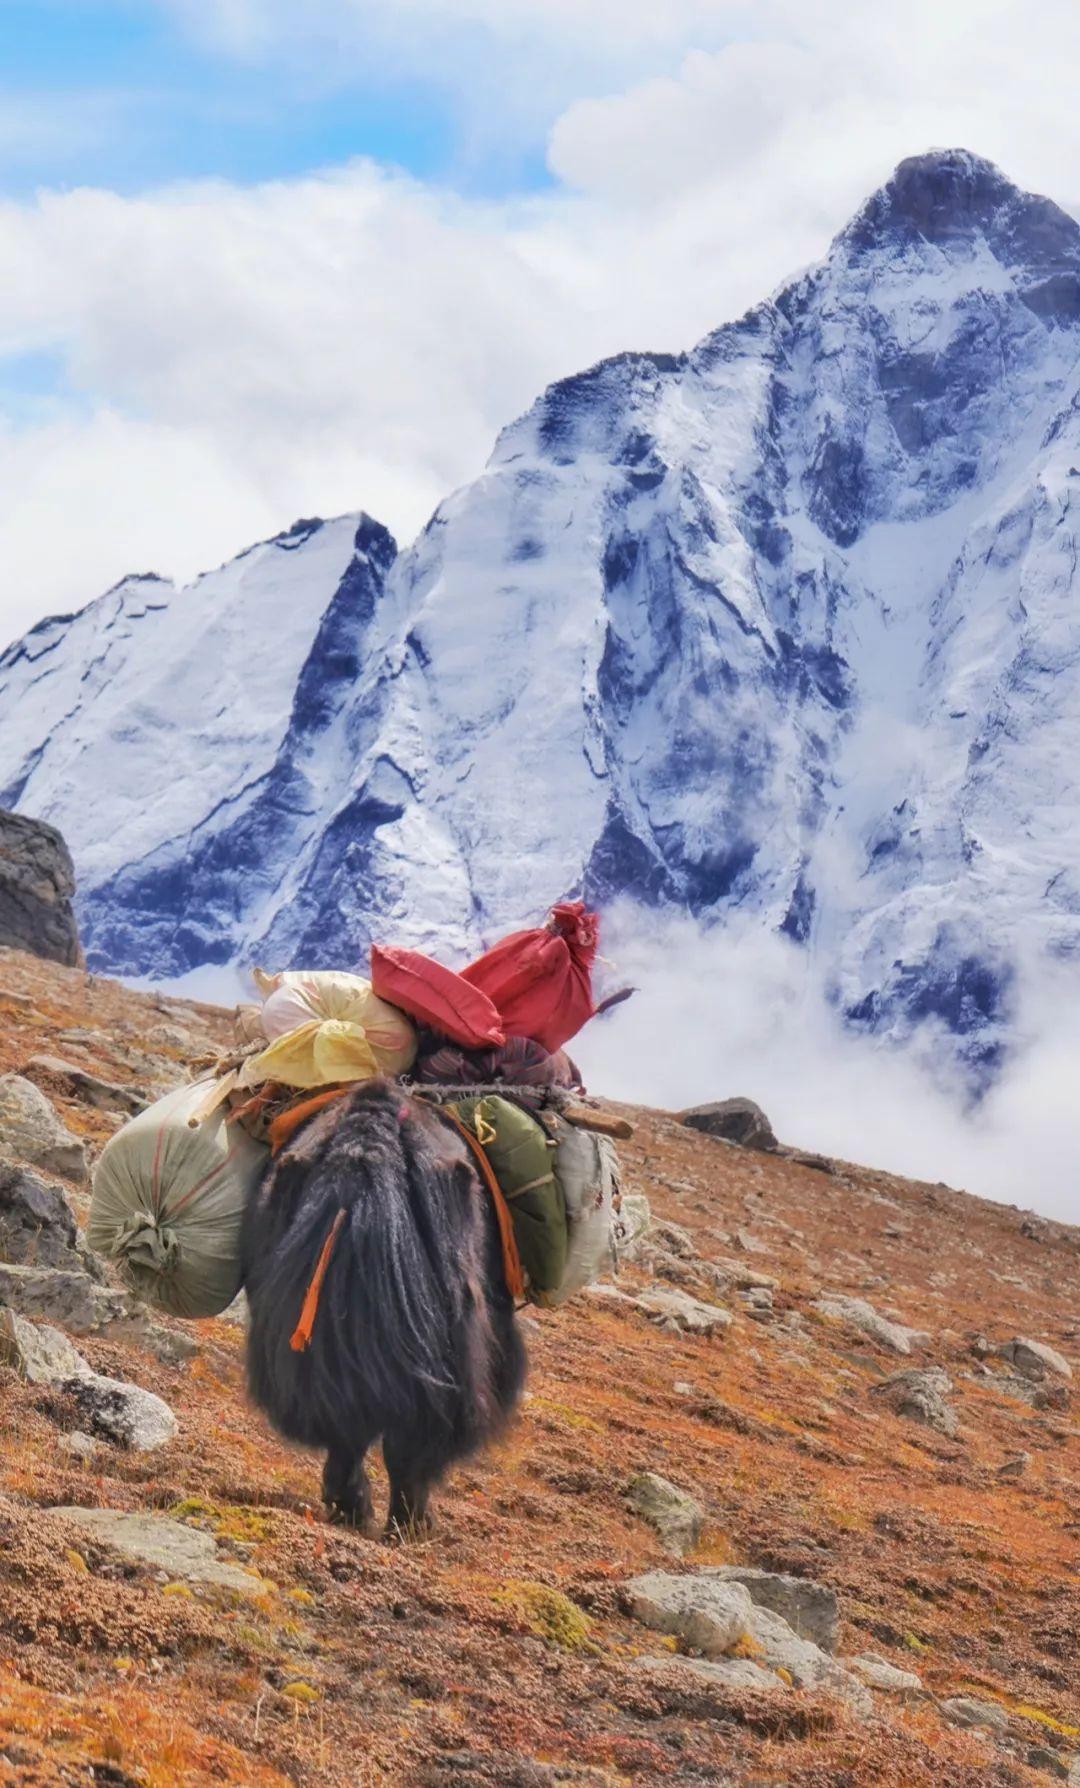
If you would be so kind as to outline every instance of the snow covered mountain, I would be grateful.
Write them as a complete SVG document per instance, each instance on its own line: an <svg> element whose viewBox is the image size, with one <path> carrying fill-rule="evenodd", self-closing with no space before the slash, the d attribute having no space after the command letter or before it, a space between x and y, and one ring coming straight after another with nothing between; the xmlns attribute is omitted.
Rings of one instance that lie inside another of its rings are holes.
<svg viewBox="0 0 1080 1788"><path fill-rule="evenodd" d="M440 949L448 961L570 891L672 905L721 920L740 909L819 953L850 1019L896 1036L927 1020L943 1026L975 1076L990 1074L1010 1036L1017 971L1031 955L1066 958L1080 951L1080 666L1075 498L1080 464L1080 226L1047 200L1020 193L990 164L958 150L908 160L839 235L825 261L684 356L626 354L554 386L500 438L485 474L445 502L408 553L367 517L299 527L184 591L131 579L77 617L44 623L0 659L0 800L61 826L81 873L83 933L93 965L164 975L238 958L314 964L360 960L373 933Z"/></svg>

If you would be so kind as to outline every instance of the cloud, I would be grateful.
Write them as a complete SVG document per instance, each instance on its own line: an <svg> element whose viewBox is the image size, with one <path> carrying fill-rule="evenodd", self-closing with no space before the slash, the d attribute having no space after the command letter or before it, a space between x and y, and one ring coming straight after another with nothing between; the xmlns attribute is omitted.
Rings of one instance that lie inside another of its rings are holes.
<svg viewBox="0 0 1080 1788"><path fill-rule="evenodd" d="M979 1108L967 1109L959 1086L942 1079L941 1057L925 1034L906 1049L877 1045L843 1027L826 996L821 969L806 952L750 923L710 932L685 919L644 920L639 913L614 913L603 950L619 964L612 983L636 983L636 997L584 1031L572 1049L591 1087L610 1096L672 1109L741 1094L762 1104L782 1141L960 1189L1076 1223L1080 1218L1076 1176L1075 1066L1080 1048L1080 976L1055 963L1052 976L1034 963L1023 972L1016 1050L996 1088Z"/></svg>
<svg viewBox="0 0 1080 1788"><path fill-rule="evenodd" d="M480 471L497 432L551 380L629 346L678 350L745 308L823 250L853 209L903 155L946 141L991 154L1018 180L1068 201L1061 182L1078 163L1080 121L1069 80L1080 17L1069 0L1050 0L1036 34L1017 0L907 8L767 0L754 9L684 0L665 8L604 0L412 0L399 5L313 0L303 31L345 63L370 27L392 39L398 62L455 85L467 111L475 77L510 94L523 70L542 109L566 88L550 139L553 188L492 203L366 161L284 182L177 184L133 196L78 188L0 205L0 390L4 579L0 634L13 635L47 608L78 605L134 566L185 577L303 514L366 507L408 540L443 494ZM239 52L281 53L297 9L266 0L211 7L187 0L189 23L226 31ZM55 387L28 401L17 380L28 356L57 365Z"/></svg>

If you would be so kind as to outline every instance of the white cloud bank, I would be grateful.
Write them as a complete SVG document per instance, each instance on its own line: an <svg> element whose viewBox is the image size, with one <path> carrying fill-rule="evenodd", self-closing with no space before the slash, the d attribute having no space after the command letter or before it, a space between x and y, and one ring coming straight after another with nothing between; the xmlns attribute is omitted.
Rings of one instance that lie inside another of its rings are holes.
<svg viewBox="0 0 1080 1788"><path fill-rule="evenodd" d="M640 915L621 915L604 941L605 953L618 959L614 982L639 986L633 999L586 1029L570 1049L596 1092L673 1109L741 1094L758 1100L784 1142L961 1189L1074 1223L1080 1222L1080 1176L1076 1108L1076 1065L1080 1057L1080 976L1059 964L1023 974L1016 1050L997 1086L981 1106L965 1114L958 1090L926 1063L928 1036L906 1050L874 1043L844 1028L827 999L819 970L805 951L754 926L706 932L687 919L644 925Z"/></svg>
<svg viewBox="0 0 1080 1788"><path fill-rule="evenodd" d="M841 0L766 0L751 10L718 0L680 0L665 9L628 0L315 0L301 12L281 0L183 1L184 16L251 57L293 53L296 19L313 56L346 59L381 43L400 66L460 88L464 132L477 129L496 88L505 104L498 130L536 128L519 89L563 105L549 137L554 189L498 204L461 197L369 163L254 188L209 181L130 197L78 189L0 205L0 357L54 357L63 376L47 395L23 395L0 426L0 636L12 636L46 610L76 606L132 568L188 576L303 514L365 506L407 540L446 491L479 472L496 432L550 380L627 346L679 348L743 309L825 248L830 236L901 157L934 144L963 144L997 159L1015 179L1068 203L1074 197L1080 130L1072 79L1080 48L1080 13L1069 0L1048 0L1037 19L1015 0L894 7Z"/></svg>

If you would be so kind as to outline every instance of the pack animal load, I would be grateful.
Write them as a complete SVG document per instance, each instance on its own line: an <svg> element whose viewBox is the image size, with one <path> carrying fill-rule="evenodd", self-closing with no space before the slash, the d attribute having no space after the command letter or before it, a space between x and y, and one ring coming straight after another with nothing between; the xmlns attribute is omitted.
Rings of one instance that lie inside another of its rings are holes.
<svg viewBox="0 0 1080 1788"><path fill-rule="evenodd" d="M169 1094L126 1125L106 1146L95 1171L88 1240L97 1251L117 1261L129 1283L146 1299L179 1316L209 1317L225 1309L241 1286L240 1236L243 1213L271 1158L317 1112L374 1076L397 1080L407 1094L432 1104L469 1145L498 1210L508 1286L531 1301L555 1308L592 1281L614 1259L620 1201L618 1164L611 1136L630 1133L628 1125L583 1104L579 1075L561 1047L595 1011L590 976L597 943L596 919L579 902L556 908L546 927L513 934L460 975L415 951L373 947L371 979L330 971L255 973L263 1002L237 1010L237 1049L216 1061L211 1077Z"/></svg>
<svg viewBox="0 0 1080 1788"><path fill-rule="evenodd" d="M267 1164L270 1150L228 1119L220 1105L206 1117L199 1116L213 1090L213 1082L203 1080L170 1093L133 1118L107 1143L96 1166L87 1241L94 1251L116 1261L132 1289L148 1301L179 1317L206 1317L220 1314L240 1290L240 1232L244 1209Z"/></svg>

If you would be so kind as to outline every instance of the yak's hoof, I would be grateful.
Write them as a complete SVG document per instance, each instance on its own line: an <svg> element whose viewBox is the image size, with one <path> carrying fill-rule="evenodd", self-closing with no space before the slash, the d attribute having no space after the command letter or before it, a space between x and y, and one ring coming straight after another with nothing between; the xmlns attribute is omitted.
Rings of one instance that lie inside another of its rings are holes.
<svg viewBox="0 0 1080 1788"><path fill-rule="evenodd" d="M378 1538L379 1528L374 1512L357 1504L338 1502L325 1505L328 1519L332 1524L349 1527L368 1538Z"/></svg>

